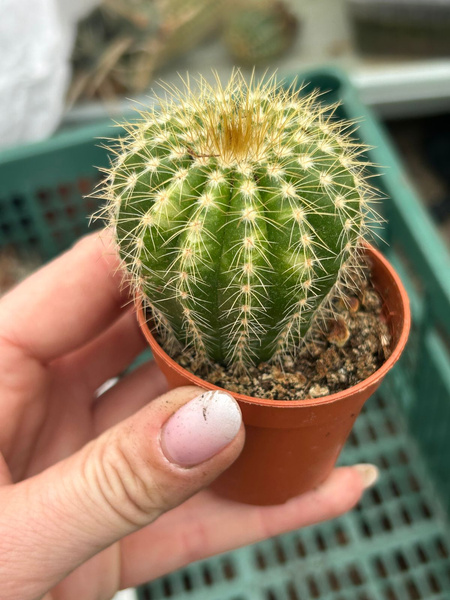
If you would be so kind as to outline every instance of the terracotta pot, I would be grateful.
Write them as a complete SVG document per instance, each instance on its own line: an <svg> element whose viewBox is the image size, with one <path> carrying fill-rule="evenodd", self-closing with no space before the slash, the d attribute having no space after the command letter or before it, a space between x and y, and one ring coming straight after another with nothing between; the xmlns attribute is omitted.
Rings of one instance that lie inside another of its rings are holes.
<svg viewBox="0 0 450 600"><path fill-rule="evenodd" d="M249 504L268 505L282 503L292 497L312 489L325 480L332 470L357 417L366 401L377 389L385 376L399 358L406 343L410 327L410 312L407 294L398 276L388 262L376 249L368 245L366 250L372 269L372 282L383 301L383 314L392 334L392 353L387 361L373 374L362 382L341 392L316 399L292 401L279 401L255 398L231 392L240 405L246 429L246 439L244 449L236 462L214 482L212 489L224 497ZM138 305L138 319L142 330L151 347L155 360L166 377L171 388L187 385L196 385L208 390L220 388L195 376L180 366L165 353L153 336L147 324L141 301Z"/></svg>

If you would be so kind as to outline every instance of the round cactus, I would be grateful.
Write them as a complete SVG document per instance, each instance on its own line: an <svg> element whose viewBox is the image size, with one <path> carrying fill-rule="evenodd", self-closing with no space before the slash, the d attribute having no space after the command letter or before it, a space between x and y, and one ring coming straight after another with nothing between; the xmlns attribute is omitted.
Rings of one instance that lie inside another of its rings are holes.
<svg viewBox="0 0 450 600"><path fill-rule="evenodd" d="M238 64L251 67L264 64L283 55L292 45L296 37L298 26L297 20L281 0L254 0L244 4L237 2L233 2L224 23L224 41L229 51Z"/></svg>
<svg viewBox="0 0 450 600"><path fill-rule="evenodd" d="M368 229L368 203L374 195L359 157L363 150L350 136L351 123L334 120L330 110L317 102L317 93L304 96L292 86L284 90L273 77L264 82L247 84L238 71L224 88L218 81L213 87L200 78L195 93L186 81L184 90L169 89L159 108L142 113L138 122L127 125L128 136L120 140L101 196L107 199L108 218L115 231L121 256L137 292L142 296L165 340L165 348L193 346L199 362L215 362L241 369L295 352L321 319L329 317L330 298L351 282L362 237Z"/></svg>

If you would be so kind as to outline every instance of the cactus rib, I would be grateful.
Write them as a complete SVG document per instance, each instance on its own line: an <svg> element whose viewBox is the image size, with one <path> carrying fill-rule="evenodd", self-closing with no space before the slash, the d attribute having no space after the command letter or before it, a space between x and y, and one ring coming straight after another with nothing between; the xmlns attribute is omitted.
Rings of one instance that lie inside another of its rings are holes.
<svg viewBox="0 0 450 600"><path fill-rule="evenodd" d="M213 87L200 77L195 93L187 79L182 90L169 87L159 109L142 112L139 122L127 126L127 136L119 141L115 157L100 195L107 200L108 221L115 229L121 256L138 291L142 294L168 341L195 348L199 362L219 362L239 369L294 353L330 309L330 298L351 281L361 242L378 218L370 206L378 194L370 184L363 158L364 148L353 141L353 124L333 119L334 108L321 106L315 93L304 96L293 86L284 90L273 76L257 84L253 79L247 84L238 70L225 87L217 80Z"/></svg>

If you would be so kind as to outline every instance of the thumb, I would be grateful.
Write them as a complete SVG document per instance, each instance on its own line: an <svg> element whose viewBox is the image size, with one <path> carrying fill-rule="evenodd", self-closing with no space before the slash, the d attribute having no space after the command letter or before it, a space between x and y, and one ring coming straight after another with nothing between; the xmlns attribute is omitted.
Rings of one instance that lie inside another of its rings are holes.
<svg viewBox="0 0 450 600"><path fill-rule="evenodd" d="M148 524L207 485L236 459L243 446L244 432L240 410L233 398L224 392L204 392L195 386L174 390L155 400L133 416L107 431L73 455L36 476L13 486L0 487L0 536L2 540L0 552L17 556L18 560L7 562L5 575L15 590L14 581L21 582L20 599L33 598L51 588L71 571L92 556L121 538Z"/></svg>

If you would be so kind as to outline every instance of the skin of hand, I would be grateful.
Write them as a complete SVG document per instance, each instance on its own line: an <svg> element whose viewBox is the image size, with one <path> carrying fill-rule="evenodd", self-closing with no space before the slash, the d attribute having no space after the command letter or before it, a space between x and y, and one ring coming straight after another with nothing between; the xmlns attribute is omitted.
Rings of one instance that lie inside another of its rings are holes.
<svg viewBox="0 0 450 600"><path fill-rule="evenodd" d="M227 393L200 399L203 390L189 386L167 392L166 382L153 362L145 363L99 397L96 391L106 380L122 372L146 346L130 305L129 291L122 285L118 261L109 235L92 234L9 292L0 302L0 582L1 600L107 600L118 590L153 579L193 561L342 514L356 504L364 489L376 480L377 468L371 465L337 468L323 485L280 506L256 507L223 500L204 488L238 457L246 437L238 406ZM207 408L208 420L198 417Z"/></svg>

